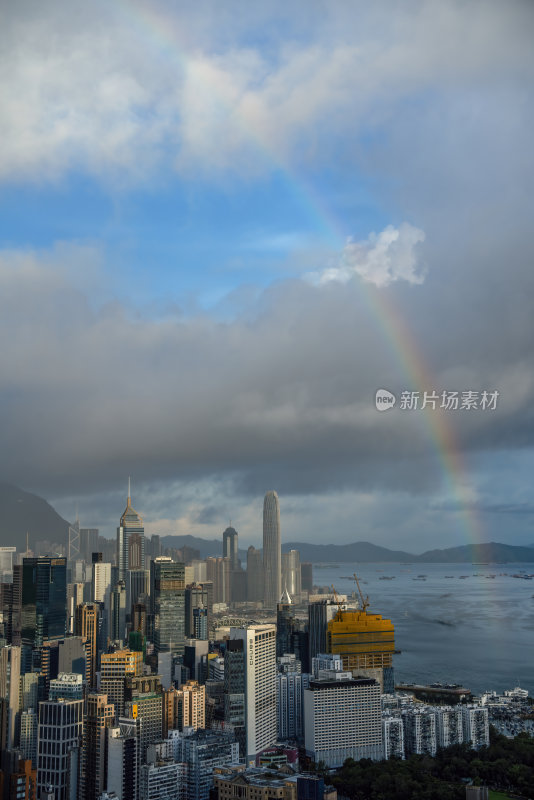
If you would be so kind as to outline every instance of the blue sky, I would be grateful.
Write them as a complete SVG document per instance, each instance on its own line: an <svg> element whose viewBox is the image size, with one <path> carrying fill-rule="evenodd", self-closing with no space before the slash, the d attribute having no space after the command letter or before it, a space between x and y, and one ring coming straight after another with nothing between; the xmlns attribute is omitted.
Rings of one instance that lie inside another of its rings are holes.
<svg viewBox="0 0 534 800"><path fill-rule="evenodd" d="M7 56L2 66L0 181L0 319L2 339L0 404L6 423L1 438L0 478L46 495L67 518L78 503L83 521L112 535L130 473L150 532L218 536L231 516L246 541L259 542L262 496L270 488L278 489L286 538L321 541L326 528L340 541L359 539L416 550L463 543L474 535L461 519L477 516L480 538L533 542L529 473L532 466L533 418L530 197L533 176L531 4L488 2L324 3L273 3L263 7L236 2L187 5L144 0L88 4L55 0L40 9L27 0L9 10L0 40ZM380 389L499 389L501 400L495 415L458 414L445 420L464 468L449 479L423 416L378 415L373 392ZM406 363L421 352L429 386L417 385Z"/></svg>

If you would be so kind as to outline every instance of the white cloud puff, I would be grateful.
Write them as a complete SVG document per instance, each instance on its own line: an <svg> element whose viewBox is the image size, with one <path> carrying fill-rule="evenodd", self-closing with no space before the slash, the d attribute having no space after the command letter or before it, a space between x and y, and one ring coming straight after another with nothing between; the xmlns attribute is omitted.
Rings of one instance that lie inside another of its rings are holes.
<svg viewBox="0 0 534 800"><path fill-rule="evenodd" d="M403 280L413 284L421 284L424 280L424 271L420 266L417 245L425 240L425 235L422 230L407 223L402 223L397 229L391 224L378 234L372 232L367 239L362 241L348 240L344 248L338 265L328 268L321 273L315 273L309 276L313 282L322 285L332 281L345 283L357 275L365 281L373 284L378 287L385 287L398 280Z"/></svg>

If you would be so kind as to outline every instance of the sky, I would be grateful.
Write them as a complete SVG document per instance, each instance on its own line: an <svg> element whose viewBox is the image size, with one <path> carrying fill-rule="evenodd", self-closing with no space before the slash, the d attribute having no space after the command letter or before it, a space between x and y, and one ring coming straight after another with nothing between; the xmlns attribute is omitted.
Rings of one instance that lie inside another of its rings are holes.
<svg viewBox="0 0 534 800"><path fill-rule="evenodd" d="M280 496L282 540L343 543L362 540L414 552L480 541L534 542L534 430L532 193L534 106L534 5L516 0L383 2L303 0L269 3L137 0L19 2L0 8L0 479L45 496L64 517L113 537L131 476L133 506L144 516L146 533L219 537L231 519L243 544L261 544L263 495L274 488ZM378 389L395 395L395 407L378 411L375 400ZM458 391L459 408L445 407Z"/></svg>

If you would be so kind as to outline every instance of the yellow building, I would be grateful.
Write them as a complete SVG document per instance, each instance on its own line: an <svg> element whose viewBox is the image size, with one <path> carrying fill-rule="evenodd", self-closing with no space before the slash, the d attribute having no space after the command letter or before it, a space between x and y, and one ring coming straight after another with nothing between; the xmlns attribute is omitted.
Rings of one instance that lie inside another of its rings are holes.
<svg viewBox="0 0 534 800"><path fill-rule="evenodd" d="M394 636L394 626L391 620L383 618L380 614L372 614L364 610L353 611L340 609L332 620L328 621L327 634L327 652L341 656L344 670L353 672L355 676L359 674L376 678L384 691L390 691L391 687L384 685L383 669L392 668L392 660L395 649Z"/></svg>
<svg viewBox="0 0 534 800"><path fill-rule="evenodd" d="M107 694L110 702L114 704L117 717L122 716L124 712L125 678L129 676L141 676L143 671L143 652L123 649L107 654L101 654L101 690Z"/></svg>

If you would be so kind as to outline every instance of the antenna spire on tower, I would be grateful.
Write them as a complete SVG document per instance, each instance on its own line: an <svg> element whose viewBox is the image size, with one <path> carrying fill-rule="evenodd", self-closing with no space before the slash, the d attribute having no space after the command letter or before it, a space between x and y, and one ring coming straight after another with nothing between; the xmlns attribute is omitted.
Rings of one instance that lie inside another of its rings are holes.
<svg viewBox="0 0 534 800"><path fill-rule="evenodd" d="M130 484L131 480L129 475L128 480L128 504L130 504L131 498L131 488Z"/></svg>

